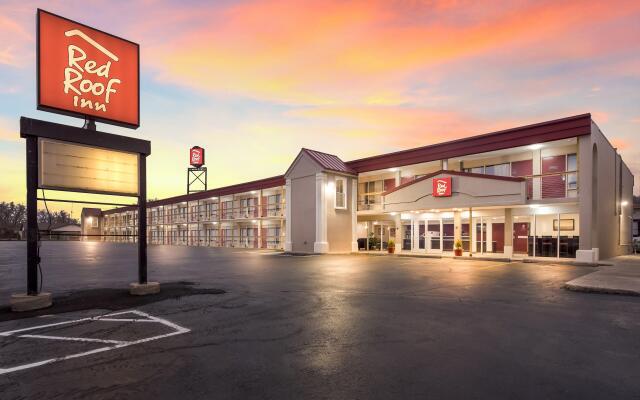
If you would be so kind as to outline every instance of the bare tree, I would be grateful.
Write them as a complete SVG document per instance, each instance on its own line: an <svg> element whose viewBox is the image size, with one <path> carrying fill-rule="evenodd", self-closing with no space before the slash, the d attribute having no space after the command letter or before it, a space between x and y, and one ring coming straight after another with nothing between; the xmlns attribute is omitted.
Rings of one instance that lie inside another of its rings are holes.
<svg viewBox="0 0 640 400"><path fill-rule="evenodd" d="M0 202L0 228L3 228L7 230L19 230L26 221L26 208L23 204L11 202ZM72 218L68 212L64 210L49 212L48 214L46 210L38 210L37 219L39 223L48 223L50 214L52 225L69 224L75 224L79 223L78 218Z"/></svg>
<svg viewBox="0 0 640 400"><path fill-rule="evenodd" d="M17 204L13 202L8 203L6 202L0 202L0 228L11 229L19 229L26 220L26 207L22 204Z"/></svg>

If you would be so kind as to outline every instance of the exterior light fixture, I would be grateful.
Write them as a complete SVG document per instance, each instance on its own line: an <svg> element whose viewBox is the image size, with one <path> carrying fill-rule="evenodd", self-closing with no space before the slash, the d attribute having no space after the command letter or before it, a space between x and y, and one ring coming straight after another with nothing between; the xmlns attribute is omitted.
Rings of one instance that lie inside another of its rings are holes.
<svg viewBox="0 0 640 400"><path fill-rule="evenodd" d="M252 220L252 223L255 223L253 224L257 223L257 220Z"/></svg>
<svg viewBox="0 0 640 400"><path fill-rule="evenodd" d="M249 193L254 194L258 193L254 190L253 190Z"/></svg>
<svg viewBox="0 0 640 400"><path fill-rule="evenodd" d="M328 183L327 181L326 188L328 192L329 190L329 194L332 194L335 190L335 183L333 181L329 181Z"/></svg>
<svg viewBox="0 0 640 400"><path fill-rule="evenodd" d="M87 222L90 226L91 225L93 220L93 219L92 217L88 217ZM622 204L625 205L627 204Z"/></svg>
<svg viewBox="0 0 640 400"><path fill-rule="evenodd" d="M539 205L537 204L532 204L528 206L533 209L538 208L539 208Z"/></svg>
<svg viewBox="0 0 640 400"><path fill-rule="evenodd" d="M544 146L541 144L534 144L527 147L531 150L537 150L542 148Z"/></svg>
<svg viewBox="0 0 640 400"><path fill-rule="evenodd" d="M393 168L389 168L388 171L390 172L394 172L398 171L398 168L394 167Z"/></svg>
<svg viewBox="0 0 640 400"><path fill-rule="evenodd" d="M622 205L623 207L628 205L628 201L622 201L621 203L621 207Z"/></svg>

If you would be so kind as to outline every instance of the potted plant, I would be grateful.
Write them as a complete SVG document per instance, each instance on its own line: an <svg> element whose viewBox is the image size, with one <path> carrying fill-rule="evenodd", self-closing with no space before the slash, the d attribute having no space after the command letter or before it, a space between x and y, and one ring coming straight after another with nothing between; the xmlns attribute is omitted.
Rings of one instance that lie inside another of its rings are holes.
<svg viewBox="0 0 640 400"><path fill-rule="evenodd" d="M388 242L387 246L388 252L389 254L393 254L395 251L395 241L392 239L391 238Z"/></svg>
<svg viewBox="0 0 640 400"><path fill-rule="evenodd" d="M454 248L454 252L455 256L462 256L463 251L462 250L462 243L460 239L457 239L454 244L455 250Z"/></svg>

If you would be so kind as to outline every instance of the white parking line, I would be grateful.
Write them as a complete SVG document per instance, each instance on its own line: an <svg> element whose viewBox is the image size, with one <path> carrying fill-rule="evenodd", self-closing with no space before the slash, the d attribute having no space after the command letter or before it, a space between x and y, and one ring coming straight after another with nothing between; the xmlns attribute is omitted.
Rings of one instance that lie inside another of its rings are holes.
<svg viewBox="0 0 640 400"><path fill-rule="evenodd" d="M136 310L129 310L96 317L84 318L56 323L41 325L9 331L4 332L0 332L0 336L8 337L13 336L20 338L26 338L50 340L92 342L110 344L111 346L103 347L84 352L72 354L68 355L16 366L8 368L0 368L0 375L36 367L52 363L86 356L98 353L143 343L165 338L190 332L190 330L167 320ZM21 334L15 335L18 333L40 329L67 324L79 323L84 321L111 322L142 322L159 323L175 330L169 333L131 341L120 341L116 340L76 337L53 336L45 335ZM143 318L134 319L128 318L109 318L116 316L126 314L135 314Z"/></svg>

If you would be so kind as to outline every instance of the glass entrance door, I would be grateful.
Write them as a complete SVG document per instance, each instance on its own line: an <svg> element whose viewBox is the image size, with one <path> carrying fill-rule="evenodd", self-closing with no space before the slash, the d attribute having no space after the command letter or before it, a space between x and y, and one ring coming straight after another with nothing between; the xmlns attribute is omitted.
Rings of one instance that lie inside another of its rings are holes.
<svg viewBox="0 0 640 400"><path fill-rule="evenodd" d="M427 251L437 253L442 252L442 241L443 237L442 230L442 220L427 220L426 222L427 230L426 234L427 238Z"/></svg>

